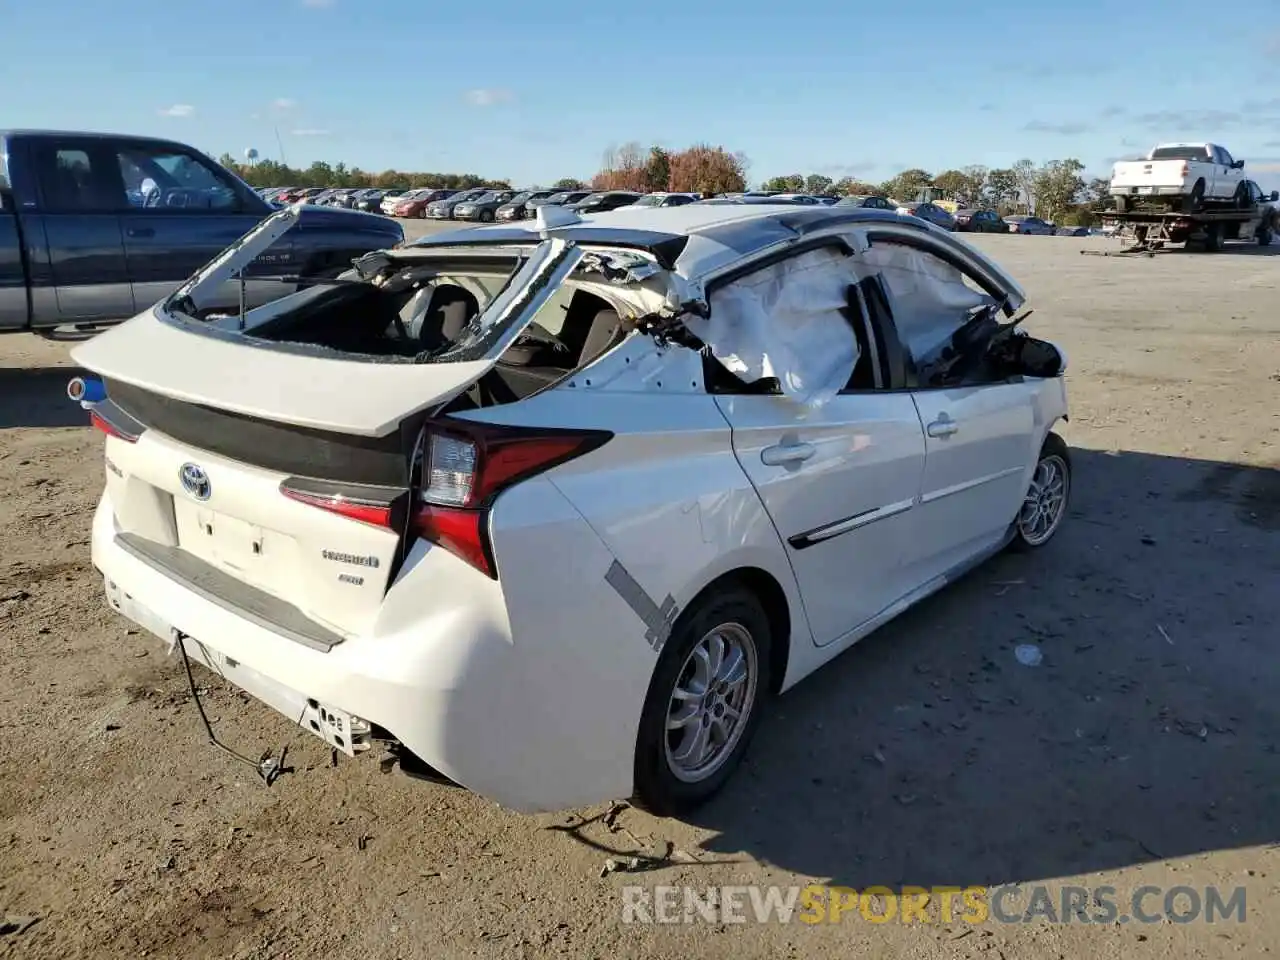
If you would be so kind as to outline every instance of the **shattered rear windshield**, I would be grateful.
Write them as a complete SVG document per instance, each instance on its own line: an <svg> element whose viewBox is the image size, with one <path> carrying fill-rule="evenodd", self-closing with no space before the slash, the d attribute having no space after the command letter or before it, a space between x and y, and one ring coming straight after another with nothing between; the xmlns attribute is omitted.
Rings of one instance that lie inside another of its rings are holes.
<svg viewBox="0 0 1280 960"><path fill-rule="evenodd" d="M530 246L437 249L427 256L369 255L375 262L363 264L343 277L294 288L241 312L234 304L234 281L219 299L224 305L199 310L199 320L170 300L164 319L196 333L287 353L379 363L444 363L482 360L511 341L535 344L558 355L573 338L566 330L571 308L581 311L584 297L599 310L609 306L589 289L606 283L624 290L660 271L652 259L632 251L586 251L571 245L557 252L554 245L544 243Z"/></svg>

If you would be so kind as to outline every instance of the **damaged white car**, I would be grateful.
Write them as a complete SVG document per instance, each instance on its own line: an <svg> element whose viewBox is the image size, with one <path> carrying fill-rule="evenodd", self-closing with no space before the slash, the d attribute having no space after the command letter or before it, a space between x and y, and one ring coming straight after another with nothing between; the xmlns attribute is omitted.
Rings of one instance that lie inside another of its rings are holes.
<svg viewBox="0 0 1280 960"><path fill-rule="evenodd" d="M161 305L75 349L74 360L102 377L107 391L91 418L106 434L106 487L93 523L92 554L113 608L352 756L380 742L407 772L446 778L519 811L555 810L630 795L660 814L686 812L719 789L737 766L770 698L999 549L1045 545L1064 520L1071 480L1069 451L1052 427L1067 415L1061 352L1016 328L1025 295L1010 276L962 240L917 219L864 208L694 205L589 217L544 207L537 221L453 232L361 258L349 273L232 316L213 313L228 280L289 228L291 210L281 210Z"/></svg>

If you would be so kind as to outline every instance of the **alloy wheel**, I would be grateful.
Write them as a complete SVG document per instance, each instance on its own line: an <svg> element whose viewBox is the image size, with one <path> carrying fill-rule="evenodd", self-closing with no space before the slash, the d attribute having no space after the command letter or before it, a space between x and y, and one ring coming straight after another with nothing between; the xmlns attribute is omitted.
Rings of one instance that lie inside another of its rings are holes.
<svg viewBox="0 0 1280 960"><path fill-rule="evenodd" d="M1046 542L1058 528L1065 513L1069 483L1069 473L1064 459L1055 453L1041 459L1038 463L1017 520L1019 533L1029 546L1038 546Z"/></svg>
<svg viewBox="0 0 1280 960"><path fill-rule="evenodd" d="M703 781L716 773L733 753L747 726L756 698L759 671L757 647L751 633L739 623L724 623L707 632L694 646L682 667L669 701L666 723L665 754L668 767L676 778L687 783Z"/></svg>

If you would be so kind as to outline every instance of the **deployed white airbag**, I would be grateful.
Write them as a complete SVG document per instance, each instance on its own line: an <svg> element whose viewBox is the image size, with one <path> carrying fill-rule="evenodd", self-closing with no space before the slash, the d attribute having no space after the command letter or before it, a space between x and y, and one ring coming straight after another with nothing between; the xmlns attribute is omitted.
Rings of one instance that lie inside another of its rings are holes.
<svg viewBox="0 0 1280 960"><path fill-rule="evenodd" d="M709 347L714 358L748 384L769 376L777 378L783 395L813 408L825 403L846 387L860 353L851 325L841 312L848 304L848 287L871 275L882 276L900 340L916 362L926 362L945 345L974 309L993 300L967 284L962 273L943 259L905 244L881 241L872 245L854 244L863 251L850 257L833 248L816 249L764 268L711 293L709 319L685 317L685 325Z"/></svg>
<svg viewBox="0 0 1280 960"><path fill-rule="evenodd" d="M687 317L684 324L708 346L716 359L748 384L769 376L777 378L783 395L808 406L820 406L846 386L860 353L851 325L840 312L847 304L847 288L859 280L857 259L832 249L818 249L759 270L712 293L709 319Z"/></svg>
<svg viewBox="0 0 1280 960"><path fill-rule="evenodd" d="M960 271L940 258L903 244L880 243L872 246L858 258L866 274L880 273L888 289L890 303L900 340L917 363L928 359L948 342L973 308L991 302L991 297L968 286Z"/></svg>

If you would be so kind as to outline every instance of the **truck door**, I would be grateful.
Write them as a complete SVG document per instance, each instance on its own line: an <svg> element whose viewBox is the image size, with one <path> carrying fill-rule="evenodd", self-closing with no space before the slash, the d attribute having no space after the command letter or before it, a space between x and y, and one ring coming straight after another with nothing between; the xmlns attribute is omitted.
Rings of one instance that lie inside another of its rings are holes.
<svg viewBox="0 0 1280 960"><path fill-rule="evenodd" d="M1233 198L1240 183L1244 178L1243 170L1234 169L1234 160L1231 154L1223 147L1217 147L1216 150L1220 164L1215 171L1215 177L1217 181L1217 188L1214 192L1221 198Z"/></svg>
<svg viewBox="0 0 1280 960"><path fill-rule="evenodd" d="M32 318L38 325L123 319L136 313L123 245L121 215L125 203L124 190L109 142L99 138L39 138L30 143L29 154L38 184L39 212L33 215L23 211L24 224L35 238L43 232L49 255L48 286L41 285L39 276L32 276ZM56 307L48 302L47 290L51 287Z"/></svg>
<svg viewBox="0 0 1280 960"><path fill-rule="evenodd" d="M124 247L135 300L140 311L169 296L183 282L256 225L269 211L223 171L197 155L172 144L121 140L113 143L130 206L123 218ZM296 272L290 262L291 239L285 236L247 270L248 276ZM277 282L260 281L249 285L248 298L252 306L293 290ZM234 304L239 296L232 285L226 292L226 307Z"/></svg>

